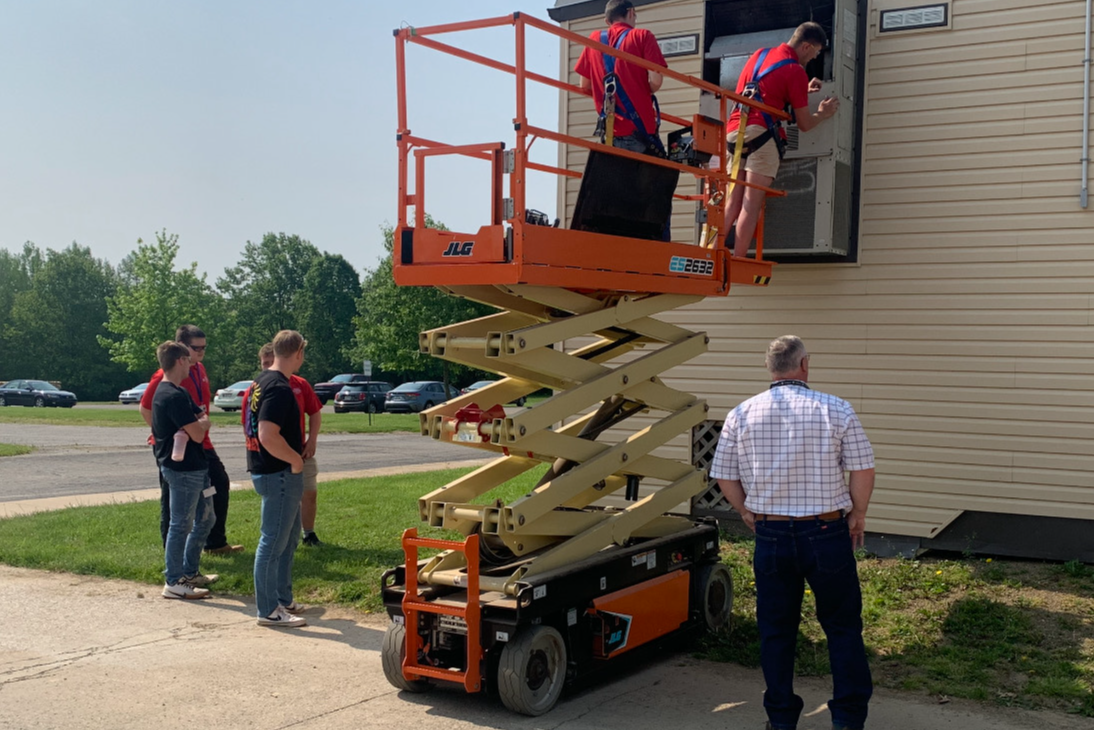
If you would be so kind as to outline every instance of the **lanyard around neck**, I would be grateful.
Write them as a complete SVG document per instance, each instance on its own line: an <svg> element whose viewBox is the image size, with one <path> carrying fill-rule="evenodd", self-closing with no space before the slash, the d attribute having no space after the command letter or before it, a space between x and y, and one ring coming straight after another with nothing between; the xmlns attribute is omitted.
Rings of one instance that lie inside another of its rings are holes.
<svg viewBox="0 0 1095 730"><path fill-rule="evenodd" d="M809 390L809 387L806 382L795 379L786 379L773 382L769 387L772 389L783 386L800 386Z"/></svg>

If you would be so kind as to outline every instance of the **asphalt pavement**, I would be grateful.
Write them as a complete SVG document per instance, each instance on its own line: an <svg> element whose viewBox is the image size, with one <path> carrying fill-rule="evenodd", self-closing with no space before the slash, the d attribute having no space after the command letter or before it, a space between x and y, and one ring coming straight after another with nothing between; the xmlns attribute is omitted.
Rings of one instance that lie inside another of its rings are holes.
<svg viewBox="0 0 1095 730"><path fill-rule="evenodd" d="M62 426L0 423L0 442L35 446L37 450L31 454L0 459L0 502L122 492L158 488L155 463L147 440L148 428ZM383 434L321 434L316 455L322 475L351 474L359 471L445 462L473 462L486 456L483 452L440 442L411 433ZM211 439L233 482L244 484L249 482L242 429L230 427L214 427Z"/></svg>

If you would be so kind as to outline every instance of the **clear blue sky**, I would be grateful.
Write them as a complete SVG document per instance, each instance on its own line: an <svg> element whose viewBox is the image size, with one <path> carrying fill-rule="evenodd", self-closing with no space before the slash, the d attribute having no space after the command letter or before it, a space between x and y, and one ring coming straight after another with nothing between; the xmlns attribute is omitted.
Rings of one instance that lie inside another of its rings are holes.
<svg viewBox="0 0 1095 730"><path fill-rule="evenodd" d="M161 228L180 235L180 263L195 262L214 279L236 262L244 244L270 231L301 235L323 250L344 255L358 269L371 268L382 253L380 225L395 221L396 186L394 28L492 17L518 10L546 19L550 0L415 0L411 3L335 0L313 3L267 0L156 2L141 0L0 2L0 247L18 251L26 240L55 250L76 241L115 264L142 238L150 242ZM455 143L505 141L511 146L515 85L511 76L415 46L410 48L411 128L418 135ZM428 212L455 230L476 231L489 214L487 164L469 160L428 164ZM513 29L506 28L447 36L451 43L512 63ZM530 30L527 61L532 71L558 76L558 40L553 36ZM530 83L529 121L556 129L558 92ZM528 205L554 215L556 182L554 176L533 174ZM556 148L540 139L534 148L536 159L555 164Z"/></svg>

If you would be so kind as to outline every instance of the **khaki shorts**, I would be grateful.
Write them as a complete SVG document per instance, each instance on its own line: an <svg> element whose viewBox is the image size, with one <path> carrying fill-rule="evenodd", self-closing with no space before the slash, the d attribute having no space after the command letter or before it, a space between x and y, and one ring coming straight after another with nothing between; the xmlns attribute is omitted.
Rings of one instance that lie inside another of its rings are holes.
<svg viewBox="0 0 1095 730"><path fill-rule="evenodd" d="M303 471L304 491L311 492L316 492L318 488L317 478L318 476L318 466L315 457L306 459L305 458Z"/></svg>
<svg viewBox="0 0 1095 730"><path fill-rule="evenodd" d="M744 169L748 172L772 178L776 177L780 164L778 149L775 140L770 140L761 147L750 154L745 160ZM739 130L735 129L727 135L728 145L727 153L728 157L727 171L729 174L733 162L732 157ZM754 139L766 131L766 126L749 124L746 128L746 142Z"/></svg>

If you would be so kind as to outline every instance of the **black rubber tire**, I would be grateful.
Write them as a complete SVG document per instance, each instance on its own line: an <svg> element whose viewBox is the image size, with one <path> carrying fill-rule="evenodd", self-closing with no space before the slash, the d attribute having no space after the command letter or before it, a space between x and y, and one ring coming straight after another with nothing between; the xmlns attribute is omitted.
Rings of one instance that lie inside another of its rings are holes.
<svg viewBox="0 0 1095 730"><path fill-rule="evenodd" d="M401 690L416 693L422 693L432 688L431 683L425 680L407 680L402 674L402 664L405 653L405 626L392 622L388 627L383 638L381 654L384 675L391 685Z"/></svg>
<svg viewBox="0 0 1095 730"><path fill-rule="evenodd" d="M435 404L431 401L427 401L424 406L423 405L422 411L427 410L434 407Z"/></svg>
<svg viewBox="0 0 1095 730"><path fill-rule="evenodd" d="M35 398L34 407L41 408L47 407L46 406L45 398L43 396L39 396Z"/></svg>
<svg viewBox="0 0 1095 730"><path fill-rule="evenodd" d="M539 716L551 710L561 695L566 675L567 653L563 638L557 630L549 626L535 625L521 631L513 642L505 644L500 657L497 678L498 693L506 707L515 712L531 716Z"/></svg>
<svg viewBox="0 0 1095 730"><path fill-rule="evenodd" d="M368 413L372 414L376 414L378 412L377 407L375 403L370 403L367 409Z"/></svg>
<svg viewBox="0 0 1095 730"><path fill-rule="evenodd" d="M726 630L730 627L733 603L733 588L731 575L727 567L720 562L703 566L699 569L698 582L699 592L697 597L702 618L707 631L717 633Z"/></svg>
<svg viewBox="0 0 1095 730"><path fill-rule="evenodd" d="M6 399L4 396L0 396L0 407L5 407L7 406Z"/></svg>
<svg viewBox="0 0 1095 730"><path fill-rule="evenodd" d="M345 410L340 408L336 406L335 408L334 406L334 413L338 414L346 412L345 411Z"/></svg>
<svg viewBox="0 0 1095 730"><path fill-rule="evenodd" d="M526 397L520 397L515 403L515 405L519 407L524 407L526 403Z"/></svg>

